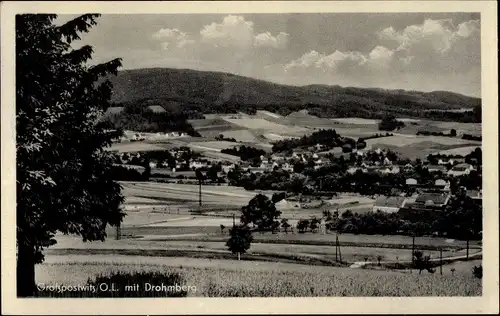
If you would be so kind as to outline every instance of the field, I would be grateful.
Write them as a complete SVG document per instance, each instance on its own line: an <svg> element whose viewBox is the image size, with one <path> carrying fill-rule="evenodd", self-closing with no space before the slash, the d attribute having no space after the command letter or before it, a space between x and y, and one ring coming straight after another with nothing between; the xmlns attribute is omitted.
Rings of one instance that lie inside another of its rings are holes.
<svg viewBox="0 0 500 316"><path fill-rule="evenodd" d="M177 201L196 203L198 202L198 185L180 184L172 184L145 182L122 182L124 196L132 196L143 197L165 201L165 203ZM229 186L214 186L204 185L202 188L202 198L204 204L226 205L231 205L242 206L247 204L249 200L259 193L247 191L242 188Z"/></svg>
<svg viewBox="0 0 500 316"><path fill-rule="evenodd" d="M367 144L366 150L378 148L385 149L389 149L397 152L403 156L411 159L420 158L425 158L428 154L432 154L446 151L451 153L455 152L468 154L471 148L481 147L481 142L441 136L422 136L412 135L396 134L392 136L365 140Z"/></svg>
<svg viewBox="0 0 500 316"><path fill-rule="evenodd" d="M381 263L408 262L411 258L412 237L403 236L358 235L346 234L338 235L342 250L338 254L334 245L336 234L328 233L255 233L251 247L239 262L227 249L225 243L228 237L227 228L233 225L232 213L236 215L235 221L239 221L239 208L247 203L258 192L250 192L238 187L216 186L202 186L203 207L198 210L198 185L122 182L123 192L126 198L124 206L127 213L121 228L122 239L115 240L115 228L107 229L108 237L105 242L82 242L79 237L56 235L57 244L46 250L46 262L36 267L37 282L68 284L77 284L102 273L144 271L179 271L187 284L196 286L197 290L192 296L424 296L481 295L481 282L473 277L471 270L474 265L480 264L480 257L464 262L454 262L443 267L443 275L412 272L408 270L389 270L377 266L371 267L380 255ZM439 247L443 249L443 258L452 258L465 255L465 242L431 237L420 237L415 239L416 249L420 249L437 259ZM365 207L373 203L372 199L349 195L325 201L341 208ZM290 224L294 226L298 218L321 217L320 209L283 210L282 217L290 218ZM471 241L470 252L471 256L481 255L481 247ZM366 261L371 264L369 268L353 267ZM342 257L342 263L336 262L336 254ZM226 228L224 232L219 231L222 223ZM454 275L450 275L451 267L455 269ZM272 192L262 192L270 197Z"/></svg>
<svg viewBox="0 0 500 316"><path fill-rule="evenodd" d="M200 153L207 158L218 159L222 161L227 161L233 163L239 162L241 159L240 157L232 155L222 153L217 151L213 151L207 150Z"/></svg>
<svg viewBox="0 0 500 316"><path fill-rule="evenodd" d="M131 257L112 257L94 255L92 256L72 256L69 263L56 256L47 258L47 262L36 267L37 282L48 284L82 284L89 278L101 274L109 274L114 272L155 271L164 272L171 271L180 272L186 285L195 286L197 291L191 291L188 296L222 297L307 296L481 296L481 281L472 277L470 272L457 273L453 276L447 275L436 275L382 271L374 271L329 267L315 267L314 271L307 265L259 262L241 262L230 260L219 260L171 258Z"/></svg>
<svg viewBox="0 0 500 316"><path fill-rule="evenodd" d="M354 118L337 118L331 120L342 124L344 123L358 125L375 125L379 123L379 120L370 119Z"/></svg>
<svg viewBox="0 0 500 316"><path fill-rule="evenodd" d="M145 142L139 141L137 142L130 142L114 143L110 148L110 150L114 151L118 151L119 153L126 152L130 152L151 151L165 150L168 149L160 145Z"/></svg>
<svg viewBox="0 0 500 316"><path fill-rule="evenodd" d="M258 142L258 140L254 133L249 130L243 129L241 130L237 130L224 132L220 133L226 138L233 138L237 141L244 142L254 143Z"/></svg>
<svg viewBox="0 0 500 316"><path fill-rule="evenodd" d="M468 147L463 147L440 151L439 154L448 155L460 155L464 156L469 154L477 148L480 148L480 146L466 146Z"/></svg>
<svg viewBox="0 0 500 316"><path fill-rule="evenodd" d="M236 125L249 129L254 129L268 131L288 135L286 134L294 135L306 132L308 132L308 129L301 127L290 126L271 122L267 120L261 118L257 118L251 117L253 118L232 119L234 118L225 118L225 120Z"/></svg>
<svg viewBox="0 0 500 316"><path fill-rule="evenodd" d="M219 152L223 149L224 149L232 148L239 145L239 143L232 142L228 141L208 141L206 142L192 142L188 144L188 148L189 147L194 151L214 151Z"/></svg>

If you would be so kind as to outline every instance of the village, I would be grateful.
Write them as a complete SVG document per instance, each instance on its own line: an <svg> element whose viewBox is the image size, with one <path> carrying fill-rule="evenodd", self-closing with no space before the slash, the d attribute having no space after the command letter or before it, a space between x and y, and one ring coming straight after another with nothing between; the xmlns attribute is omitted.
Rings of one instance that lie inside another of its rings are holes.
<svg viewBox="0 0 500 316"><path fill-rule="evenodd" d="M149 181L185 184L196 184L201 180L197 178L196 170L200 170L205 176L203 183L209 185L242 185L241 179L252 179L257 182L260 177L275 174L285 174L290 182L305 173L304 181L308 183L304 188L309 187L310 194L303 190L294 194L284 186L289 193L281 205L294 208L308 207L308 202L320 200L328 196L343 193L324 189L321 182L308 179L307 169L322 173L342 161L341 174L356 176L363 180L363 175L376 175L380 177L393 177L398 179L400 185L395 186L385 194L370 194L374 200L373 207L369 210L392 213L404 209L429 210L444 210L452 196L461 192L475 200L482 200L482 189L477 182L459 184L459 179L466 178L480 170L480 149L466 156L454 155L429 155L425 161L403 159L395 152L386 149L352 150L349 154L337 149L326 151L323 145L318 144L305 148L293 149L291 155L269 152L236 162L218 158L207 157L192 150L188 147L178 147L153 155L151 151L116 154L117 164L144 172L146 160L150 170ZM282 177L278 177L274 182L287 182ZM232 182L231 178L237 172L239 178ZM181 138L182 133L170 133ZM388 184L378 183L382 187ZM263 151L255 150L257 154ZM242 146L235 145L234 149ZM350 192L357 192L353 188ZM364 185L358 182L358 186ZM268 189L258 185L262 189Z"/></svg>

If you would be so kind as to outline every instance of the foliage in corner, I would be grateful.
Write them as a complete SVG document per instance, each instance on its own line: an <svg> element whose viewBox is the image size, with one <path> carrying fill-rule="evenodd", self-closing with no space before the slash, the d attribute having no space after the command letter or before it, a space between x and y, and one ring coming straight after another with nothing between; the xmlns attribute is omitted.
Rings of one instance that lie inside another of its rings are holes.
<svg viewBox="0 0 500 316"><path fill-rule="evenodd" d="M43 249L56 243L54 239L56 232L80 235L84 241L104 240L106 236L105 229L107 225L119 225L124 215L119 207L123 200L120 185L111 179L113 156L104 149L122 133L100 123L100 116L110 105L112 87L109 81L96 82L102 77L116 73L121 64L120 59L92 66L88 64L92 56L92 47L86 46L76 49L71 48L72 42L80 39L80 34L88 32L97 22L98 14L86 14L60 25L54 25L57 15L37 14L16 15L16 120L17 188L17 294L22 297L36 294L34 265L43 261Z"/></svg>

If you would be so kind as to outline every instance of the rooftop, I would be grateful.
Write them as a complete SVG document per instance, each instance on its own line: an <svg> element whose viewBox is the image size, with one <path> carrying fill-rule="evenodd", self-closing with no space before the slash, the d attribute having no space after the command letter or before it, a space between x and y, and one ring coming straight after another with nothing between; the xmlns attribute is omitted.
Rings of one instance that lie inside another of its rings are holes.
<svg viewBox="0 0 500 316"><path fill-rule="evenodd" d="M390 197L382 196L378 198L377 199L374 205L374 206L385 207L395 207L399 208L402 207L406 199L405 197Z"/></svg>
<svg viewBox="0 0 500 316"><path fill-rule="evenodd" d="M449 196L448 194L436 193L422 193L416 198L415 202L424 204L430 201L434 204L444 204L446 203Z"/></svg>

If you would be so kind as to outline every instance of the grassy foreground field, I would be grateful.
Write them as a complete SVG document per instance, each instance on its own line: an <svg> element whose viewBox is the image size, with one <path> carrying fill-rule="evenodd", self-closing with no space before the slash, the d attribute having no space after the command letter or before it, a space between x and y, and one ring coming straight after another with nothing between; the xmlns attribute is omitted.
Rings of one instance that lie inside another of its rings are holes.
<svg viewBox="0 0 500 316"><path fill-rule="evenodd" d="M242 262L223 260L215 260L172 258L156 260L148 260L138 257L124 261L116 259L104 260L95 256L80 260L77 257L74 263L58 263L55 259L36 267L37 282L48 284L82 284L89 278L116 272L155 271L164 273L177 272L181 274L185 285L196 287L196 291L190 291L187 296L204 297L267 297L356 296L479 296L482 292L481 280L475 279L470 272L461 274L457 273L453 276L447 275L412 274L388 271L377 271L316 266L313 268L308 265ZM99 262L89 260L99 260Z"/></svg>

